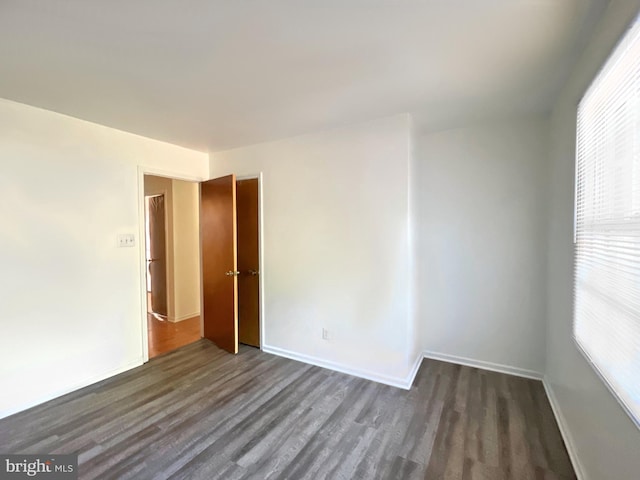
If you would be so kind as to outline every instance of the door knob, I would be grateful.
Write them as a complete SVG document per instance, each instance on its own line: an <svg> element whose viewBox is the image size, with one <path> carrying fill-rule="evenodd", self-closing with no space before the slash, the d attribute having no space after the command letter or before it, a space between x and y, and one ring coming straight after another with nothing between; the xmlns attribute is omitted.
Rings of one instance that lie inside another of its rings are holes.
<svg viewBox="0 0 640 480"><path fill-rule="evenodd" d="M237 276L241 273L238 271L230 271L232 270L225 272L225 275L228 276Z"/></svg>
<svg viewBox="0 0 640 480"><path fill-rule="evenodd" d="M249 270L248 272L250 275L255 276L259 274L259 271L255 270Z"/></svg>

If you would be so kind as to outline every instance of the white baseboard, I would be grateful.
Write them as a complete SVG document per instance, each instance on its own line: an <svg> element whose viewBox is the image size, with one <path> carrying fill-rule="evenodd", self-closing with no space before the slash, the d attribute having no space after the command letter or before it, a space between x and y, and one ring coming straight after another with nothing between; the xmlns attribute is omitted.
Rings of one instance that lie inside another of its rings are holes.
<svg viewBox="0 0 640 480"><path fill-rule="evenodd" d="M184 315L177 317L168 317L168 321L175 323L188 319L195 317L200 315L200 312L197 312L185 315Z"/></svg>
<svg viewBox="0 0 640 480"><path fill-rule="evenodd" d="M142 357L134 362L104 374L95 376L73 385L56 391L17 407L7 409L0 412L0 419L10 416L41 404L67 394L94 384L124 372L142 365L144 363Z"/></svg>
<svg viewBox="0 0 640 480"><path fill-rule="evenodd" d="M420 367L424 358L423 353L418 353L415 360L411 370L407 378L406 384L408 385L407 388L408 390L412 387Z"/></svg>
<svg viewBox="0 0 640 480"><path fill-rule="evenodd" d="M566 420L563 414L551 385L545 376L543 379L543 385L561 434L578 480L588 480L584 472L585 471L579 459L573 438L568 428Z"/></svg>
<svg viewBox="0 0 640 480"><path fill-rule="evenodd" d="M411 388L413 381L421 363L422 357L418 356L412 369L406 377L396 377L378 373L362 369L353 368L343 364L296 352L263 344L262 351L279 356L339 372L380 383L407 390Z"/></svg>
<svg viewBox="0 0 640 480"><path fill-rule="evenodd" d="M543 380L543 374L535 371L507 365L479 360L431 351L424 351L422 355L426 358L463 365L486 370L518 376L531 379L539 380Z"/></svg>

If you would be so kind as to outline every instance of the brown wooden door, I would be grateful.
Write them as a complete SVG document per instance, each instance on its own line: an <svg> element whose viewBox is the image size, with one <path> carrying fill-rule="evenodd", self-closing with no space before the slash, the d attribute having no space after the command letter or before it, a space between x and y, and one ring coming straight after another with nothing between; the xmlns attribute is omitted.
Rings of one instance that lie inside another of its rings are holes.
<svg viewBox="0 0 640 480"><path fill-rule="evenodd" d="M238 300L236 206L236 183L235 174L201 183L200 213L201 229L203 300L203 323L204 337L212 341L221 348L235 354L238 350Z"/></svg>
<svg viewBox="0 0 640 480"><path fill-rule="evenodd" d="M238 280L239 321L239 341L244 344L260 347L259 304L259 231L258 196L258 178L237 181L237 214L238 244L238 269L240 273Z"/></svg>
<svg viewBox="0 0 640 480"><path fill-rule="evenodd" d="M151 288L150 294L151 300L151 311L162 316L167 316L168 311L167 302L166 239L165 216L165 208L164 195L149 197L148 202L149 242L149 248L147 262Z"/></svg>

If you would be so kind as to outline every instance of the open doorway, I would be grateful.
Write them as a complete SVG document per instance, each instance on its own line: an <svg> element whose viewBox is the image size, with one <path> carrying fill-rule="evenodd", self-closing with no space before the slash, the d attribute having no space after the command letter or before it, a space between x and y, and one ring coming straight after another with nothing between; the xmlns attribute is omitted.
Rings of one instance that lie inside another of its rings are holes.
<svg viewBox="0 0 640 480"><path fill-rule="evenodd" d="M166 239L167 235L166 228L165 194L151 195L145 197L145 259L147 267L146 283L147 291L147 313L165 320L167 319L167 266Z"/></svg>
<svg viewBox="0 0 640 480"><path fill-rule="evenodd" d="M145 258L148 348L148 357L152 358L201 339L200 296L199 214L198 183L150 175L144 175L145 207Z"/></svg>
<svg viewBox="0 0 640 480"><path fill-rule="evenodd" d="M145 360L205 337L230 353L237 353L239 343L261 348L264 334L263 317L262 243L261 228L262 220L261 175L236 179L235 175L200 182L165 177L166 171L158 174L141 167L139 184L140 188L141 235L145 242L142 248L144 289L144 327L143 344ZM164 221L166 260L166 314L162 312L162 299L155 299L154 285L161 282L162 274L156 274L155 281L153 272L161 268L156 255L152 237L154 231L162 231L162 207L164 207ZM179 191L189 190L188 215L178 215L180 200ZM198 309L184 315L185 294L192 299ZM188 279L180 276L189 265L196 268L198 275L190 275ZM182 237L186 231L195 232L188 241ZM194 228L189 227L188 217L199 224ZM175 252L186 245L190 246L181 254Z"/></svg>

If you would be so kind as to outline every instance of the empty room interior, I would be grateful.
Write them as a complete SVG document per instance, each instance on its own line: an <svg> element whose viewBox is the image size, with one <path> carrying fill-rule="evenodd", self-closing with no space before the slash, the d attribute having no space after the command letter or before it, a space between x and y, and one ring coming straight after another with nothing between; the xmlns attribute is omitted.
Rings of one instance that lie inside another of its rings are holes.
<svg viewBox="0 0 640 480"><path fill-rule="evenodd" d="M246 2L153 0L97 2L74 0L1 0L0 5L0 302L0 478L32 478L28 468L57 469L62 478L223 479L640 480L640 0L283 0Z"/></svg>

